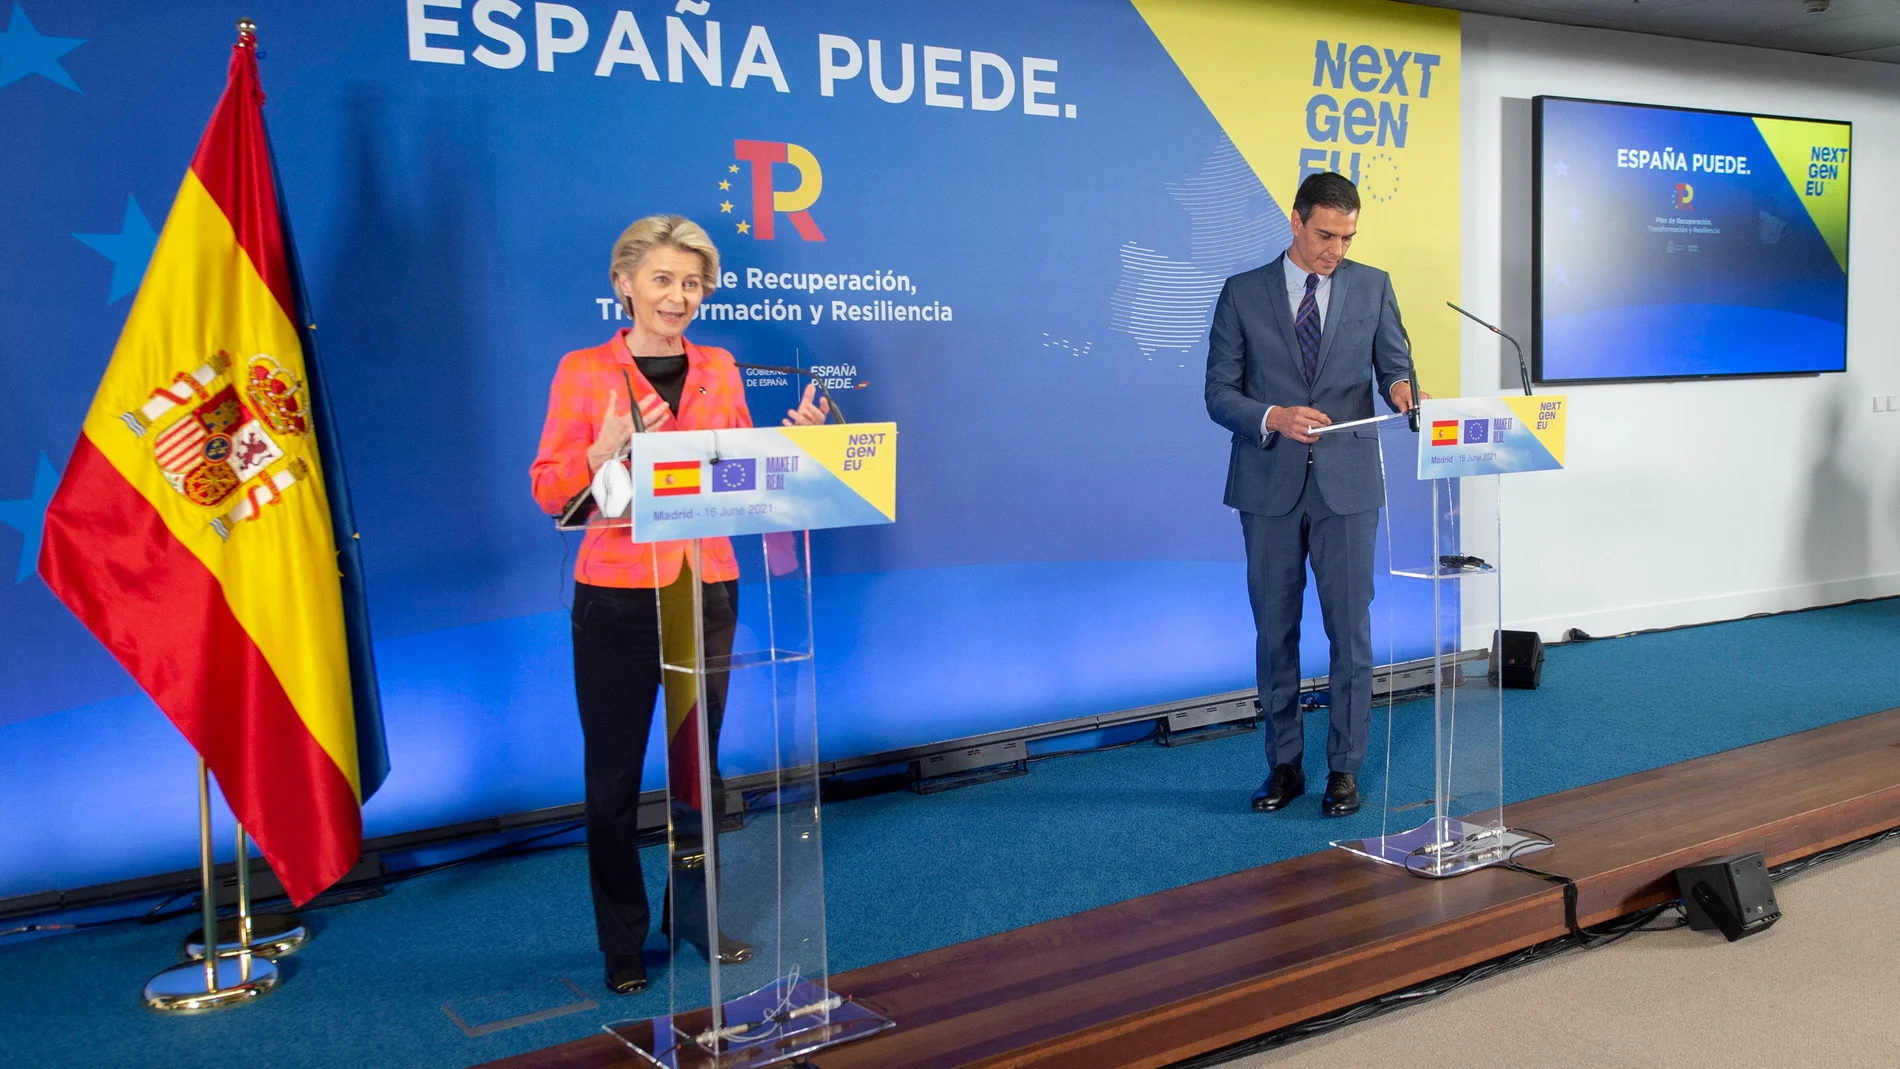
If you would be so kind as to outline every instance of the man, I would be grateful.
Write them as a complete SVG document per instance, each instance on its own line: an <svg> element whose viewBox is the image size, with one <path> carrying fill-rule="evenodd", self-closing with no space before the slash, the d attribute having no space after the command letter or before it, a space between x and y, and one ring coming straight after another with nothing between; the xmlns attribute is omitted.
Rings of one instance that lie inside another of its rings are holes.
<svg viewBox="0 0 1900 1069"><path fill-rule="evenodd" d="M1347 816L1361 808L1356 775L1367 749L1373 664L1370 630L1375 532L1384 494L1377 428L1364 426L1319 435L1320 427L1373 417L1375 392L1400 413L1412 408L1410 355L1387 273L1344 258L1356 232L1360 204L1355 185L1334 172L1304 179L1292 203L1290 248L1268 265L1228 279L1217 302L1211 328L1205 390L1208 414L1234 434L1224 502L1240 512L1255 623L1259 702L1272 727L1265 739L1271 773L1251 799L1255 811L1279 810L1304 793L1299 641L1307 561L1311 562L1331 651L1329 681L1331 725L1326 748L1329 772L1321 810L1328 816Z"/></svg>

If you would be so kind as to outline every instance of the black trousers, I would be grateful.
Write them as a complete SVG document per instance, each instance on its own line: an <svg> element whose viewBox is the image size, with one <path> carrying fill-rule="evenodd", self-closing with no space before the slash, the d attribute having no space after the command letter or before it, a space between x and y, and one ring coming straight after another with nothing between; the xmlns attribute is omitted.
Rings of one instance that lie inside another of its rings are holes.
<svg viewBox="0 0 1900 1069"><path fill-rule="evenodd" d="M1300 641L1307 562L1311 560L1325 632L1330 640L1329 688L1330 726L1326 747L1329 772L1358 773L1368 747L1374 661L1370 630L1370 608L1374 595L1374 557L1379 509L1341 516L1328 507L1309 469L1300 501L1287 515L1275 517L1240 512L1248 566L1249 595L1257 627L1257 675L1259 703L1272 728L1264 733L1268 766L1303 763L1303 719L1298 703L1300 676Z"/></svg>
<svg viewBox="0 0 1900 1069"><path fill-rule="evenodd" d="M584 738L585 815L591 888L599 948L605 953L620 956L638 955L649 931L650 915L638 846L638 810L642 771L662 677L658 603L654 589L601 587L576 582L571 616L576 696ZM705 628L703 647L706 659L730 655L736 624L738 583L705 583L702 593ZM707 744L715 770L712 786L715 827L723 801L723 785L715 771L728 682L726 673L707 674Z"/></svg>

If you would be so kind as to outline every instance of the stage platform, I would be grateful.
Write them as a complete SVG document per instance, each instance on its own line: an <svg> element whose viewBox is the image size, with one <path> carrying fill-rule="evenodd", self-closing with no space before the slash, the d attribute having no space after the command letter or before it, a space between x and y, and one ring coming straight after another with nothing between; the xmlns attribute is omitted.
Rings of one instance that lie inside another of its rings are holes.
<svg viewBox="0 0 1900 1069"><path fill-rule="evenodd" d="M1554 884L1498 868L1436 882L1331 849L834 976L833 988L882 1008L898 1021L893 1032L818 1055L815 1069L971 1069L1006 1066L1057 1069L1147 1069L1173 1063L1565 934L1562 891ZM1762 850L1773 866L1900 824L1900 708L1510 805L1510 824L1550 835L1558 845L1525 861L1576 880L1581 924L1596 924L1675 897L1671 872L1681 865L1724 853ZM508 1069L590 1069L644 1064L605 1034L489 1064Z"/></svg>

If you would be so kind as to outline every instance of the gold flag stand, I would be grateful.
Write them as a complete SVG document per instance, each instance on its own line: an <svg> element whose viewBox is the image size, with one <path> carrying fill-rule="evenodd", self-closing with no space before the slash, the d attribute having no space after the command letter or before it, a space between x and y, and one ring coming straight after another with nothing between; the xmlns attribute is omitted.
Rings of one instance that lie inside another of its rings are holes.
<svg viewBox="0 0 1900 1069"><path fill-rule="evenodd" d="M239 917L220 918L217 925L219 955L234 955L242 945L248 945L252 953L275 961L296 952L308 940L308 931L299 916L291 911L258 913L251 917L249 942L245 943L241 935ZM196 961L203 958L203 930L201 926L189 933L182 942L181 953L188 960Z"/></svg>
<svg viewBox="0 0 1900 1069"><path fill-rule="evenodd" d="M218 920L216 928L219 956L232 956L245 946L254 954L274 961L298 951L308 941L308 930L297 913L286 910L258 914L250 912L250 868L246 833L241 824L237 827L237 846L236 873L239 915ZM191 930L181 944L181 955L188 961L201 960L204 955L204 927Z"/></svg>
<svg viewBox="0 0 1900 1069"><path fill-rule="evenodd" d="M249 1002L275 989L282 978L277 966L254 947L253 919L250 913L248 849L247 836L241 824L237 830L238 913L228 931L232 936L228 950L224 942L225 931L217 919L212 840L209 769L201 755L198 764L200 823L202 927L198 930L200 958L165 969L148 981L143 990L143 1003L150 1009L170 1013L200 1012ZM215 954L202 954L204 932L217 932L220 943Z"/></svg>

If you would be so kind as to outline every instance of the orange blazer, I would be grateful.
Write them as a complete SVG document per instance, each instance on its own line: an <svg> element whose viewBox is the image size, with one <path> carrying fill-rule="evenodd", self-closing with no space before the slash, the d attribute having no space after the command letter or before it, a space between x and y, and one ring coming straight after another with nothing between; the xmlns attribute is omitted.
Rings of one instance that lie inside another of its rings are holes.
<svg viewBox="0 0 1900 1069"><path fill-rule="evenodd" d="M615 406L625 406L628 381L635 391L634 410L657 395L627 350L624 328L605 344L565 354L553 379L539 450L530 470L533 497L545 512L557 516L569 500L592 484L586 454L605 418L610 393L620 397ZM592 585L628 588L651 588L675 582L686 557L687 540L635 544L628 528L595 527L585 533L575 569L575 580ZM730 429L753 426L744 398L742 375L729 351L685 342L688 369L677 415L664 426L668 430ZM739 570L728 538L700 538L702 581L713 582L738 579Z"/></svg>

